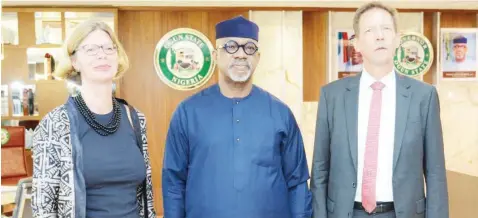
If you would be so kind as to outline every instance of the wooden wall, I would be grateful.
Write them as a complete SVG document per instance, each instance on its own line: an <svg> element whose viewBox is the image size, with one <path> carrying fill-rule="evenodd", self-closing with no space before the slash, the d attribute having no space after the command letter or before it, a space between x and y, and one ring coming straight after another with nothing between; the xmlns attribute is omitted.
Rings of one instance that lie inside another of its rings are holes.
<svg viewBox="0 0 478 218"><path fill-rule="evenodd" d="M254 8L226 9L210 8L200 11L195 8L189 8L185 10L168 8L129 8L125 10L120 10L117 19L118 34L129 56L131 63L131 68L120 82L119 96L125 99L146 114L152 168L155 199L155 206L159 216L163 213L162 204L161 173L165 140L171 116L177 105L184 99L201 89L186 92L174 90L160 81L155 71L153 61L153 55L156 44L168 31L181 27L188 27L196 29L206 34L215 46L215 23L240 15L248 18L248 11ZM304 101L314 102L318 100L320 87L327 83L327 62L328 10L307 9L303 13L303 55L304 59L303 96ZM19 23L19 36L20 46L4 46L5 57L2 63L2 84L8 84L13 81L22 80L27 80L26 49L35 44L34 33L34 15L32 10L22 9L18 15ZM454 172L447 172L449 189L450 207L450 218L470 218L476 216L476 202L478 202L478 178ZM58 105L62 104L67 95L66 91L62 91L58 95L58 90L64 89L63 85L54 81L42 81L37 83L38 97L40 108L40 116ZM442 12L440 21L441 27L478 28L476 12L448 11ZM436 49L437 43L432 39L436 38L435 24L437 16L434 11L425 11L424 16L424 35L429 38ZM431 70L424 76L424 82L433 83L437 53L435 48L435 60ZM200 89L206 88L217 81L217 71L209 82ZM267 9L261 8L261 10L283 10L281 9ZM55 100L47 96L55 94Z"/></svg>
<svg viewBox="0 0 478 218"><path fill-rule="evenodd" d="M304 68L303 77L303 98L304 102L313 102L318 101L320 94L320 87L327 83L327 53L328 43L327 39L328 35L328 11L307 11L303 13L303 70Z"/></svg>
<svg viewBox="0 0 478 218"><path fill-rule="evenodd" d="M120 39L129 55L132 67L120 82L121 90L119 95L138 108L146 115L151 158L156 209L159 215L163 214L162 201L161 174L165 139L169 126L169 121L174 110L181 101L199 90L185 92L173 90L163 83L156 74L153 62L153 55L156 44L164 34L173 29L181 27L191 27L202 32L212 40L213 45L215 45L215 24L220 21L231 18L237 15L248 17L248 11L222 11L218 10L206 11L184 10L186 11L146 10L138 11L130 9L118 12L118 31ZM327 71L326 62L328 20L327 11L303 11L304 73L304 89L303 93L304 101L318 101L320 87L327 83ZM473 204L478 202L478 182L476 178L452 172L448 172L451 217L465 218L472 217ZM476 13L467 15L460 12L444 12L441 16L442 27L477 27L476 20ZM424 33L436 47L434 26L437 18L435 12L424 12ZM434 66L424 77L425 82L434 83ZM217 81L217 71L214 75L203 89Z"/></svg>
<svg viewBox="0 0 478 218"><path fill-rule="evenodd" d="M434 59L431 67L428 71L423 77L423 81L424 81L430 84L433 84L435 77L434 79L434 74L436 74L436 66L438 54L437 53L437 49L436 35L434 35L434 30L436 23L437 13L429 12L425 12L423 18L423 35L429 39L435 49L433 49L433 53Z"/></svg>
<svg viewBox="0 0 478 218"><path fill-rule="evenodd" d="M152 166L154 191L155 197L155 207L159 215L163 213L162 205L161 174L165 139L169 126L169 121L174 110L181 101L199 90L191 91L177 91L169 87L162 82L157 75L154 68L153 59L154 50L157 43L167 32L176 28L185 27L193 28L199 30L207 36L215 47L215 25L219 22L240 15L248 18L248 11L216 11L212 12L200 11L187 11L183 12L165 11L121 11L119 14L119 36L131 61L131 68L121 81L121 88L120 96L146 114L147 122L150 158ZM217 71L213 76L203 88L217 82Z"/></svg>

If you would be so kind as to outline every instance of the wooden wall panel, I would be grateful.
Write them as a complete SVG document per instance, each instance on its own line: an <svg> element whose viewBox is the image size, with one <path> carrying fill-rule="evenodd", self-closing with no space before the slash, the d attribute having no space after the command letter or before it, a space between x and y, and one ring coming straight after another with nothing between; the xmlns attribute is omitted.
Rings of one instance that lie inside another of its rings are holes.
<svg viewBox="0 0 478 218"><path fill-rule="evenodd" d="M320 88L327 83L327 50L328 46L327 42L328 32L328 11L313 11L311 12L303 12L303 80L303 100L306 102L318 101L320 94Z"/></svg>
<svg viewBox="0 0 478 218"><path fill-rule="evenodd" d="M477 22L477 13L458 12L452 13L448 12L450 13L442 13L440 19L441 17L440 22L441 28L474 28L478 27Z"/></svg>
<svg viewBox="0 0 478 218"><path fill-rule="evenodd" d="M425 12L423 18L423 32L424 36L428 38L428 39L432 44L434 49L433 50L433 54L434 58L433 63L431 67L428 71L423 77L423 81L430 84L433 84L434 77L432 76L436 73L437 53L437 45L435 40L434 39L435 37L433 33L434 25L435 25L434 21L435 17L433 12Z"/></svg>
<svg viewBox="0 0 478 218"><path fill-rule="evenodd" d="M209 37L213 45L215 45L215 24L221 21L238 15L242 15L247 18L249 13L245 11L233 12L235 11L216 11L212 12L202 11L177 11L173 12L169 11L120 11L118 20L119 22L119 37L124 46L126 51L129 56L131 67L120 82L122 88L119 94L123 98L143 112L146 116L147 120L148 136L150 158L152 166L154 191L155 197L155 207L159 215L163 213L162 203L161 176L164 148L165 141L171 116L179 103L187 97L199 91L199 89L194 91L178 91L170 88L160 80L155 71L153 60L153 56L156 44L167 32L176 28L185 27L194 28ZM201 88L204 88L216 82L217 82L217 68L216 71L208 83Z"/></svg>
<svg viewBox="0 0 478 218"><path fill-rule="evenodd" d="M450 215L451 218L473 218L477 216L478 188L478 177L476 177L451 171L447 171L449 199ZM477 19L477 13L471 13L461 12L459 13L441 13L441 22L440 24L442 28L478 28Z"/></svg>

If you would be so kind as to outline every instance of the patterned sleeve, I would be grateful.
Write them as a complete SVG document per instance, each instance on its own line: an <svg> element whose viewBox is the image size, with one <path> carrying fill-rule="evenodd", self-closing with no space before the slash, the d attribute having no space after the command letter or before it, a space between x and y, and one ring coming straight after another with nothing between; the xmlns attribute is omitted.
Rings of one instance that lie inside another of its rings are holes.
<svg viewBox="0 0 478 218"><path fill-rule="evenodd" d="M58 146L59 146L55 141L55 126L54 117L56 113L52 111L44 117L34 131L32 151L33 155L33 164L32 199L31 198L33 217L37 218L58 217L58 204L60 181L60 162Z"/></svg>
<svg viewBox="0 0 478 218"><path fill-rule="evenodd" d="M145 218L156 218L156 213L154 207L154 196L153 191L152 176L152 172L151 165L149 157L148 144L146 126L146 120L145 115L136 109L138 114L139 119L141 128L142 145L143 153L146 165L146 192L147 196L146 201L147 199L146 205L148 212L148 217ZM144 218L144 213L143 216Z"/></svg>

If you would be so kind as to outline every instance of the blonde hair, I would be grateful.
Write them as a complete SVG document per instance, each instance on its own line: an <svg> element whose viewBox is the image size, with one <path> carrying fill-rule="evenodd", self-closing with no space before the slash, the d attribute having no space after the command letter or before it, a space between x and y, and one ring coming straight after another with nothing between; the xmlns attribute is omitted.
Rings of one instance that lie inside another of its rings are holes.
<svg viewBox="0 0 478 218"><path fill-rule="evenodd" d="M377 1L373 1L375 2L370 2L364 5L357 9L353 19L353 27L355 35L357 38L359 35L359 30L360 32L359 24L361 16L366 12L373 9L380 9L384 10L390 14L393 20L394 28L395 31L398 32L398 14L397 10L382 3Z"/></svg>
<svg viewBox="0 0 478 218"><path fill-rule="evenodd" d="M116 45L118 54L118 71L115 76L115 79L121 77L129 67L129 61L125 51L117 37L113 32L111 28L103 21L94 19L90 19L78 25L64 43L62 49L62 57L59 61L59 63L54 72L55 77L63 79L74 79L78 80L79 75L78 74L72 65L71 57L78 47L81 42L92 32L96 30L102 30L107 33L110 37L114 45Z"/></svg>

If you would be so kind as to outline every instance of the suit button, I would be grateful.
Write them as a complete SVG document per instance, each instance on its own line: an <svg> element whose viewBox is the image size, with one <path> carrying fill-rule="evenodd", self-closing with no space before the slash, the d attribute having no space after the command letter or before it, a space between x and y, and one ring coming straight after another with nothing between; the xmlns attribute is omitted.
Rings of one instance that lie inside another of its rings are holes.
<svg viewBox="0 0 478 218"><path fill-rule="evenodd" d="M351 184L353 185L353 188L356 188L356 183Z"/></svg>

